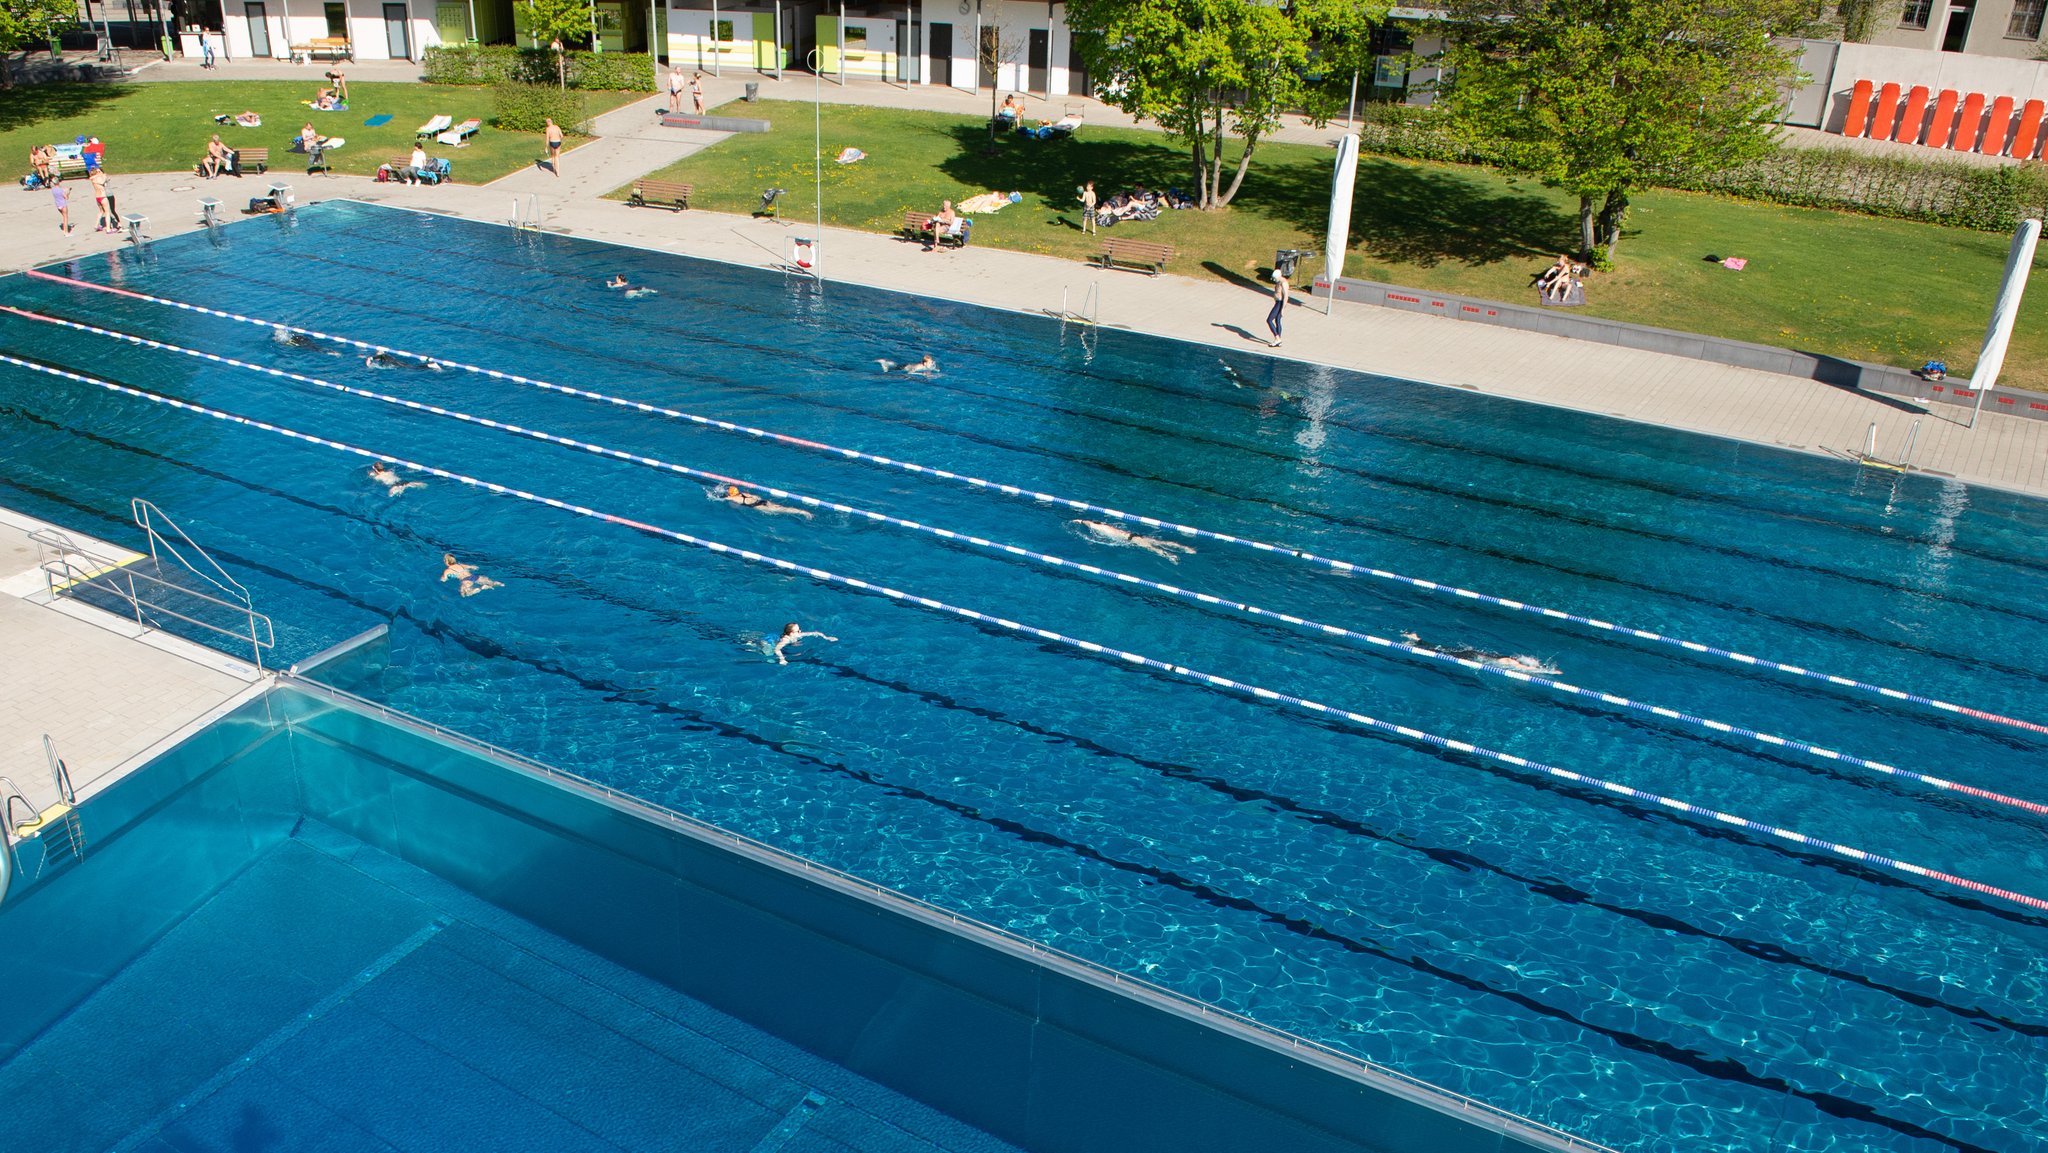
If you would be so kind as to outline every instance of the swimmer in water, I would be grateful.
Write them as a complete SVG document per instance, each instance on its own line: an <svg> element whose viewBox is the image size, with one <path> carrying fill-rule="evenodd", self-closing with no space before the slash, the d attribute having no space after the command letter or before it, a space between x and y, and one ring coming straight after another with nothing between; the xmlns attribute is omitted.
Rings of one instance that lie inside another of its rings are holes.
<svg viewBox="0 0 2048 1153"><path fill-rule="evenodd" d="M504 587L502 583L485 576L480 576L473 579L466 579L460 582L459 589L459 595L465 598L470 597L491 589Z"/></svg>
<svg viewBox="0 0 2048 1153"><path fill-rule="evenodd" d="M610 289L624 289L629 287L629 281L622 275L615 274L605 282L605 286Z"/></svg>
<svg viewBox="0 0 2048 1153"><path fill-rule="evenodd" d="M925 354L921 360L900 365L896 362L888 359L878 359L877 363L884 374L896 371L900 368L902 372L912 375L935 375L940 371L935 359L929 354Z"/></svg>
<svg viewBox="0 0 2048 1153"><path fill-rule="evenodd" d="M472 580L476 575L474 565L459 562L452 553L444 553L444 571L439 579L444 583L452 579L467 581Z"/></svg>
<svg viewBox="0 0 2048 1153"><path fill-rule="evenodd" d="M324 346L312 338L304 334L292 331L282 326L275 326L273 330L272 337L273 341L285 347L296 349L322 352L327 355L340 356L339 350Z"/></svg>
<svg viewBox="0 0 2048 1153"><path fill-rule="evenodd" d="M817 638L836 643L837 638L820 632L802 630L798 623L792 622L785 626L772 648L771 652L779 664L788 664L784 652L784 648L798 644L806 638Z"/></svg>
<svg viewBox="0 0 2048 1153"><path fill-rule="evenodd" d="M734 485L729 485L720 493L718 498L727 502L773 515L778 514L797 515L810 520L814 515L807 510L777 503L753 493L747 492Z"/></svg>
<svg viewBox="0 0 2048 1153"><path fill-rule="evenodd" d="M386 487L389 496L394 498L411 489L426 487L425 482L417 481L406 481L397 473L382 462L371 464L367 476L373 483Z"/></svg>
<svg viewBox="0 0 2048 1153"><path fill-rule="evenodd" d="M659 294L657 289L641 286L633 286L625 288L624 297L631 299L636 299Z"/></svg>
<svg viewBox="0 0 2048 1153"><path fill-rule="evenodd" d="M1073 523L1085 529L1092 538L1106 543L1125 544L1143 549L1176 564L1178 560L1176 553L1192 554L1196 551L1190 546L1176 542L1134 533L1117 525L1087 520L1075 520Z"/></svg>
<svg viewBox="0 0 2048 1153"><path fill-rule="evenodd" d="M1556 675L1559 671L1534 657L1494 653L1466 646L1444 647L1424 644L1414 632L1403 632L1402 637L1409 645L1459 660L1470 661L1506 670L1539 675Z"/></svg>
<svg viewBox="0 0 2048 1153"><path fill-rule="evenodd" d="M377 369L408 368L441 371L441 365L437 362L420 358L399 357L385 351L378 351L365 358L366 367Z"/></svg>

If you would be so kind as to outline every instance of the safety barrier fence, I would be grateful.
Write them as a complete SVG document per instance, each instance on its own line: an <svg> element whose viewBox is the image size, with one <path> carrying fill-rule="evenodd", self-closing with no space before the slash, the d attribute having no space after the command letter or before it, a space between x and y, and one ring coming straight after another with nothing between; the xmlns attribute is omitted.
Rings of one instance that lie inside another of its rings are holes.
<svg viewBox="0 0 2048 1153"><path fill-rule="evenodd" d="M0 361L17 367L410 470L604 522L844 588L905 603L1258 700L1273 703L1411 743L1484 760L1679 813L1701 821L1734 828L1829 855L1925 879L2048 913L2048 900L1740 816L1307 699L881 585L581 505L247 417L0 353Z"/></svg>
<svg viewBox="0 0 2048 1153"><path fill-rule="evenodd" d="M1545 675L1374 635L1025 548L829 500L422 402L0 304L0 312L367 399L716 484L732 486L1002 554L1156 591L1167 595L1393 651L1538 686L1567 695L1762 744L2047 816L2048 805L1785 737L1561 681Z"/></svg>
<svg viewBox="0 0 2048 1153"><path fill-rule="evenodd" d="M1320 566L1596 630L1907 703L2046 736L2048 725L1831 673L1822 672L1677 637L1315 554L1309 551L1123 511L1078 500L683 411L291 325L31 269L31 277L350 346L373 353L392 354L509 382L887 467L1163 530L1289 557Z"/></svg>

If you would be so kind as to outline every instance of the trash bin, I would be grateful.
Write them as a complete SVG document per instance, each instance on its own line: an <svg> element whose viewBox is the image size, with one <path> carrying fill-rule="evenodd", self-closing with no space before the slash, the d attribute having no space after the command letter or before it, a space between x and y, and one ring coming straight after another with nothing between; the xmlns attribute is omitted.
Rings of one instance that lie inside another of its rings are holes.
<svg viewBox="0 0 2048 1153"><path fill-rule="evenodd" d="M745 83L743 101L751 103L757 100L759 84L754 82Z"/></svg>

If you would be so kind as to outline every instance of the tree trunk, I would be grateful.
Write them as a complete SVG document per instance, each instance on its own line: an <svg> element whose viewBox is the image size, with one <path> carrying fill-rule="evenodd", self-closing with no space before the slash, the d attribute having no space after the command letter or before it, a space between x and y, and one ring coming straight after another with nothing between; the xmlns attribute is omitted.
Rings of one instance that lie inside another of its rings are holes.
<svg viewBox="0 0 2048 1153"><path fill-rule="evenodd" d="M1204 158L1206 137L1198 132L1195 136L1192 147L1194 187L1198 201L1206 185L1207 169Z"/></svg>
<svg viewBox="0 0 2048 1153"><path fill-rule="evenodd" d="M1595 214L1593 198L1589 195L1582 195L1580 199L1580 247L1579 256L1583 259L1589 259L1596 244L1595 229Z"/></svg>
<svg viewBox="0 0 2048 1153"><path fill-rule="evenodd" d="M1630 202L1626 188L1616 188L1608 191L1599 214L1598 227L1602 244L1606 246L1608 259L1612 261L1617 251L1624 219Z"/></svg>
<svg viewBox="0 0 2048 1153"><path fill-rule="evenodd" d="M566 91L566 49L557 49L558 77L559 86Z"/></svg>
<svg viewBox="0 0 2048 1153"><path fill-rule="evenodd" d="M1212 161L1209 181L1204 190L1203 205L1204 210L1210 210L1220 206L1218 198L1220 190L1221 176L1225 162L1226 139L1223 129L1223 109L1220 98L1214 104L1212 126Z"/></svg>
<svg viewBox="0 0 2048 1153"><path fill-rule="evenodd" d="M1248 136L1244 143L1244 148L1228 189L1221 194L1216 207L1226 207L1238 192L1248 170L1257 141L1256 136Z"/></svg>

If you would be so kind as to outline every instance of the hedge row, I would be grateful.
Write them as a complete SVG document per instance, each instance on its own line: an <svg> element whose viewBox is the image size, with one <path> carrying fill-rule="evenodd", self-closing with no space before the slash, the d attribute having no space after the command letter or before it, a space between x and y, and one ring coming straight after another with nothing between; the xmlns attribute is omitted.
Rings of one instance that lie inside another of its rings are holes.
<svg viewBox="0 0 2048 1153"><path fill-rule="evenodd" d="M556 55L548 49L466 45L429 47L425 53L423 73L426 83L491 87L503 83L558 84ZM568 87L591 90L652 91L655 86L656 67L652 56L640 53L601 53L570 51L565 54Z"/></svg>
<svg viewBox="0 0 2048 1153"><path fill-rule="evenodd" d="M1793 206L1820 207L1989 231L2010 232L2021 218L2048 213L2048 169L2035 165L1986 167L1955 160L1871 155L1844 149L1781 148L1755 161L1720 173L1666 172L1656 182L1665 187L1716 193ZM1421 160L1503 166L1504 150L1495 142L1468 138L1455 131L1445 116L1429 108L1375 103L1364 108L1358 127L1362 151Z"/></svg>
<svg viewBox="0 0 2048 1153"><path fill-rule="evenodd" d="M493 125L500 129L520 131L544 131L547 119L552 118L567 134L588 135L588 112L585 94L577 89L564 89L553 83L536 84L513 81L493 86Z"/></svg>

